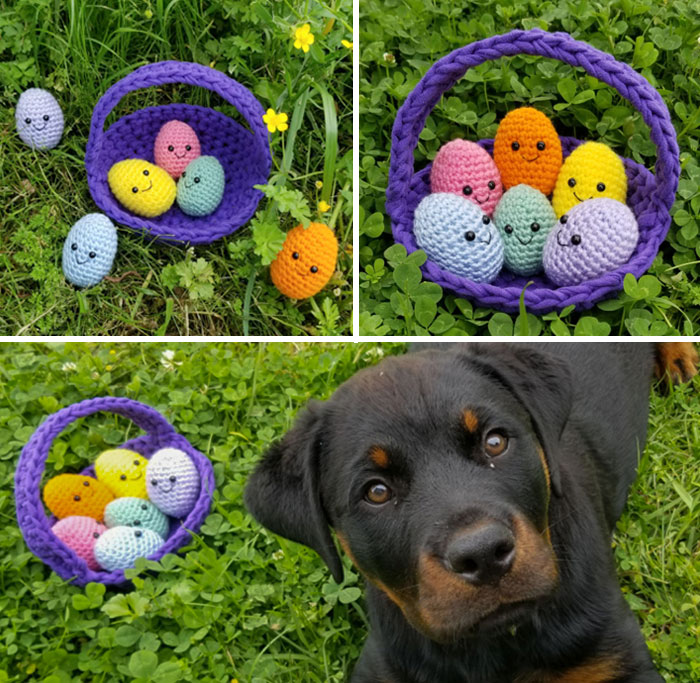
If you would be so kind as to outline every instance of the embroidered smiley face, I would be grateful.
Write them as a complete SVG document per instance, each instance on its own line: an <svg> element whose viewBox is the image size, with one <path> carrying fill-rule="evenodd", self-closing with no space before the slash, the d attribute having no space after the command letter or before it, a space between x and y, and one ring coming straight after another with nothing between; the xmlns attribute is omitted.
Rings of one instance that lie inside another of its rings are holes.
<svg viewBox="0 0 700 683"><path fill-rule="evenodd" d="M126 526L144 529L151 529L165 539L169 526L168 517L151 502L142 498L128 497L121 497L112 501L106 506L104 516L105 525L110 528L120 526Z"/></svg>
<svg viewBox="0 0 700 683"><path fill-rule="evenodd" d="M273 283L283 295L296 299L302 299L315 295L327 284L335 271L338 249L338 242L332 230L325 224L311 222L308 228L298 225L288 233L282 248L269 268Z"/></svg>
<svg viewBox="0 0 700 683"><path fill-rule="evenodd" d="M225 187L225 172L219 161L214 157L205 155L199 157L190 163L183 172L177 184L177 200L179 208L186 214L192 216L207 216L214 212L221 202Z"/></svg>
<svg viewBox="0 0 700 683"><path fill-rule="evenodd" d="M163 538L155 532L149 529L141 529L132 527L118 526L107 530L96 540L94 551L96 561L104 570L111 571L125 569L133 567L137 557L149 557L158 551L164 542Z"/></svg>
<svg viewBox="0 0 700 683"><path fill-rule="evenodd" d="M122 205L135 214L147 217L156 217L166 212L172 205L175 200L177 191L175 182L169 174L161 168L144 160L138 159L127 159L114 164L110 169L108 175L108 183L113 194Z"/></svg>
<svg viewBox="0 0 700 683"><path fill-rule="evenodd" d="M557 179L552 199L552 204L558 218L577 205L587 200L605 197L625 203L627 193L627 179L622 160L605 144L591 141L583 143L572 152L564 162Z"/></svg>
<svg viewBox="0 0 700 683"><path fill-rule="evenodd" d="M61 139L64 127L64 120L62 111L56 99L48 92L41 89L33 88L27 90L20 96L15 113L16 124L19 136L29 146L36 149L51 149L57 146Z"/></svg>
<svg viewBox="0 0 700 683"><path fill-rule="evenodd" d="M189 163L201 155L200 142L194 129L184 122L177 120L172 120L163 125L156 138L154 148L154 155L155 163L167 171L174 179L178 179Z"/></svg>
<svg viewBox="0 0 700 683"><path fill-rule="evenodd" d="M95 462L95 470L97 478L107 486L116 497L128 497L147 498L145 473L148 460L136 452L126 449L113 449L102 452Z"/></svg>
<svg viewBox="0 0 700 683"><path fill-rule="evenodd" d="M163 448L152 455L148 465L146 482L149 498L160 510L168 515L178 518L186 517L192 509L198 497L200 489L200 479L199 474L193 462L185 452L174 448Z"/></svg>
<svg viewBox="0 0 700 683"><path fill-rule="evenodd" d="M91 517L99 522L103 520L105 506L114 499L114 495L105 484L92 477L75 474L61 474L49 480L44 488L43 494L45 503L53 515L60 519L71 516L80 516Z"/></svg>
<svg viewBox="0 0 700 683"><path fill-rule="evenodd" d="M65 276L72 283L80 287L86 287L98 284L110 271L117 249L117 230L107 217L101 214L88 214L75 223L69 232L64 243L62 258L62 265Z"/></svg>
<svg viewBox="0 0 700 683"><path fill-rule="evenodd" d="M70 548L80 557L85 560L89 568L93 570L101 569L94 557L94 547L97 540L106 530L105 526L94 519L86 516L69 516L58 521L52 527L52 531L64 544Z"/></svg>
<svg viewBox="0 0 700 683"><path fill-rule="evenodd" d="M506 190L518 184L525 184L535 188L547 196L552 192L562 163L562 150L561 143L552 123L545 114L531 107L522 107L509 112L499 124L494 141L494 159Z"/></svg>

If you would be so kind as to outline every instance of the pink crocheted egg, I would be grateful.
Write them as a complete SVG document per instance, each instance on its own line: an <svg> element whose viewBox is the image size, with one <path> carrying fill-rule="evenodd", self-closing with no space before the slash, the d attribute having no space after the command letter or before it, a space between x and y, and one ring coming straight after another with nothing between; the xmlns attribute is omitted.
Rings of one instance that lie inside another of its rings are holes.
<svg viewBox="0 0 700 683"><path fill-rule="evenodd" d="M106 531L106 527L92 518L83 516L70 516L60 520L53 525L52 530L57 537L80 557L85 560L89 568L93 570L99 570L100 566L97 562L94 555L94 547L98 538Z"/></svg>
<svg viewBox="0 0 700 683"><path fill-rule="evenodd" d="M188 515L194 506L200 492L200 481L199 474L193 462L185 452L175 448L163 448L152 455L146 469L146 484L149 498L160 510L168 515L178 518L182 518Z"/></svg>
<svg viewBox="0 0 700 683"><path fill-rule="evenodd" d="M186 123L176 120L172 120L162 126L155 140L154 155L155 163L169 173L173 178L178 179L189 163L201 155L200 143L194 130Z"/></svg>
<svg viewBox="0 0 700 683"><path fill-rule="evenodd" d="M475 143L461 139L456 139L442 146L436 156L431 169L431 189L433 193L450 193L457 194L478 205L484 213L490 216L501 197L503 189L500 174L494 161L487 151Z"/></svg>

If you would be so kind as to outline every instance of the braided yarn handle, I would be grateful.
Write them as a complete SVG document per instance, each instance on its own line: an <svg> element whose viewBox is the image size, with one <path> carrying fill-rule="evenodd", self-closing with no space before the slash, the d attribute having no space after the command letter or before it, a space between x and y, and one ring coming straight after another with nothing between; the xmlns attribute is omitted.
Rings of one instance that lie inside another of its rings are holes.
<svg viewBox="0 0 700 683"><path fill-rule="evenodd" d="M91 124L85 159L87 165L98 155L100 150L106 119L122 98L131 91L173 83L179 83L206 88L216 93L236 108L245 119L256 137L269 145L269 133L263 121L264 110L262 106L249 90L232 78L212 68L197 63L174 61L165 61L146 65L135 70L109 88L100 99L94 109Z"/></svg>
<svg viewBox="0 0 700 683"><path fill-rule="evenodd" d="M500 57L527 54L557 59L571 65L584 68L586 72L611 86L638 110L651 131L651 138L657 148L657 159L655 167L656 186L652 195L652 204L658 210L669 210L674 201L680 170L678 144L667 106L659 94L644 77L626 64L615 60L613 56L561 32L551 33L538 29L517 30L478 41L454 51L436 62L428 71L409 95L397 113L392 132L392 148L386 206L391 218L398 222L406 208L406 200L414 170L414 151L427 118L444 93L454 86L469 68Z"/></svg>

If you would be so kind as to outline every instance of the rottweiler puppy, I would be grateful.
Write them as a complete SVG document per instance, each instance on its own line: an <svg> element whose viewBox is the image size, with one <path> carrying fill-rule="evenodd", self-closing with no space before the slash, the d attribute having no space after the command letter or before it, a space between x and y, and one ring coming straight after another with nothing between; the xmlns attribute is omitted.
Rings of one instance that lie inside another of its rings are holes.
<svg viewBox="0 0 700 683"><path fill-rule="evenodd" d="M692 344L606 343L468 343L440 346L388 359L351 377L325 403L312 402L283 439L272 447L248 480L245 502L256 519L276 533L315 549L340 583L344 571L330 530L366 580L371 631L351 680L355 683L655 683L663 680L653 665L639 627L619 588L611 548L611 533L623 509L646 439L649 394L654 372L677 381L691 378L698 360Z"/></svg>

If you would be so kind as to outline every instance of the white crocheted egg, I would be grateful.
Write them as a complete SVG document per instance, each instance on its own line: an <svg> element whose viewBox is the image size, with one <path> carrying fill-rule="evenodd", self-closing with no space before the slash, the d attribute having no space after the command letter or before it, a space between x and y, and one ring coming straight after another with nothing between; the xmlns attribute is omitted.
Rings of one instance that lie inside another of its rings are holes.
<svg viewBox="0 0 700 683"><path fill-rule="evenodd" d="M162 512L177 518L185 517L190 513L198 497L200 489L200 480L198 472L193 462L185 452L175 448L164 448L151 455L146 471L146 484L149 498Z"/></svg>

